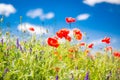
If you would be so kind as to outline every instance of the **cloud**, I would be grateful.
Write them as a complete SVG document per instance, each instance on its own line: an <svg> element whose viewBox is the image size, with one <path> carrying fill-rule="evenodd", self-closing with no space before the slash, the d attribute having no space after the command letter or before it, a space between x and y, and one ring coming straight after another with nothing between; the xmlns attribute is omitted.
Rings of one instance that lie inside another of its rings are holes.
<svg viewBox="0 0 120 80"><path fill-rule="evenodd" d="M34 9L36 10L31 10L27 12L27 16L32 17L30 18L35 18L43 15L43 10L41 9Z"/></svg>
<svg viewBox="0 0 120 80"><path fill-rule="evenodd" d="M48 12L50 13L45 14L45 18L48 19L50 19L54 17L54 13L52 12Z"/></svg>
<svg viewBox="0 0 120 80"><path fill-rule="evenodd" d="M83 0L83 4L84 3L90 6L94 6L96 4L104 2L114 4L120 4L120 0Z"/></svg>
<svg viewBox="0 0 120 80"><path fill-rule="evenodd" d="M24 23L21 25L19 24L17 28L18 28L19 31L26 31L30 33L30 34L34 34L34 33L39 35L46 34L47 34L47 29L42 26L40 26L28 23ZM30 31L29 28L32 27L36 30L34 31Z"/></svg>
<svg viewBox="0 0 120 80"><path fill-rule="evenodd" d="M85 13L86 14L81 14L76 17L77 20L85 20L89 18L91 16L89 14Z"/></svg>
<svg viewBox="0 0 120 80"><path fill-rule="evenodd" d="M10 14L14 14L16 11L16 9L12 6L14 5L8 4L0 3L0 15L5 15L7 18Z"/></svg>
<svg viewBox="0 0 120 80"><path fill-rule="evenodd" d="M45 14L44 13L42 9L38 8L39 9L36 9L28 11L26 15L31 18L35 18L38 17L42 20L48 19L52 19L54 17L54 13L53 12L49 12Z"/></svg>

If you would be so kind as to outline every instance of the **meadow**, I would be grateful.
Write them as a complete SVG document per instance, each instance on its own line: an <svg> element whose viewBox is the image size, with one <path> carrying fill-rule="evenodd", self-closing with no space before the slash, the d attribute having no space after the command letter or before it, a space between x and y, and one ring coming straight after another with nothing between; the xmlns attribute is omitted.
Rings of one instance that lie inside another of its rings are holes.
<svg viewBox="0 0 120 80"><path fill-rule="evenodd" d="M0 38L0 80L120 80L120 53L118 50L112 49L112 46L109 46L111 38L107 37L106 37L101 40L102 44L104 44L107 46L99 50L94 54L92 54L92 50L94 49L94 43L89 44L85 42L80 42L83 38L83 34L80 29L74 28L73 31L74 38L73 38L68 34L70 33L69 29L65 28L58 30L54 36L50 36L45 40L41 37L37 39L35 35L31 35L29 39L20 39L15 36L12 36L10 32L8 30L4 35L1 29ZM67 23L72 24L70 23L75 22L74 18L66 19ZM33 32L35 31L34 26L29 28L29 30ZM61 39L67 40L63 43L59 43L60 38ZM71 43L71 40L73 40L77 42L78 43ZM23 32L22 37L27 33ZM7 39L3 39L2 37L3 36ZM102 50L104 52L98 52Z"/></svg>

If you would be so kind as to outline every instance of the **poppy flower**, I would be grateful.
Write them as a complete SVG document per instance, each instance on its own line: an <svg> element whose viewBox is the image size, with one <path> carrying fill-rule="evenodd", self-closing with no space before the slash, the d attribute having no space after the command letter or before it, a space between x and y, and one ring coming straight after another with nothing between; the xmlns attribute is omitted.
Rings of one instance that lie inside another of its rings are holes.
<svg viewBox="0 0 120 80"><path fill-rule="evenodd" d="M71 47L68 51L72 53L75 52L79 51L78 50L78 48L76 47Z"/></svg>
<svg viewBox="0 0 120 80"><path fill-rule="evenodd" d="M116 52L118 51L114 52L113 53L113 54L115 57L119 57L120 59L120 52Z"/></svg>
<svg viewBox="0 0 120 80"><path fill-rule="evenodd" d="M82 38L82 34L80 30L76 28L77 29L73 29L73 34L77 40L81 40Z"/></svg>
<svg viewBox="0 0 120 80"><path fill-rule="evenodd" d="M85 56L86 56L91 53L90 52L90 51L86 49L85 52L84 50Z"/></svg>
<svg viewBox="0 0 120 80"><path fill-rule="evenodd" d="M49 37L47 40L48 45L53 46L51 47L56 47L56 49L59 45L58 40L54 38Z"/></svg>
<svg viewBox="0 0 120 80"><path fill-rule="evenodd" d="M59 55L58 58L61 62L62 59L62 55Z"/></svg>
<svg viewBox="0 0 120 80"><path fill-rule="evenodd" d="M30 27L29 29L30 31L34 31L36 30L32 27Z"/></svg>
<svg viewBox="0 0 120 80"><path fill-rule="evenodd" d="M71 41L71 37L70 36L66 36L65 38L66 40Z"/></svg>
<svg viewBox="0 0 120 80"><path fill-rule="evenodd" d="M58 56L59 53L56 51L54 53L55 56Z"/></svg>
<svg viewBox="0 0 120 80"><path fill-rule="evenodd" d="M105 50L108 51L112 51L112 47L110 46L108 46L108 48L107 46Z"/></svg>
<svg viewBox="0 0 120 80"><path fill-rule="evenodd" d="M93 48L94 44L92 43L88 45L88 48Z"/></svg>
<svg viewBox="0 0 120 80"><path fill-rule="evenodd" d="M69 53L71 54L68 54L68 57L72 59L73 58L73 54Z"/></svg>
<svg viewBox="0 0 120 80"><path fill-rule="evenodd" d="M85 46L85 44L86 43L82 42L78 45L81 46Z"/></svg>
<svg viewBox="0 0 120 80"><path fill-rule="evenodd" d="M75 18L69 17L67 17L66 20L67 23L72 23L76 21Z"/></svg>
<svg viewBox="0 0 120 80"><path fill-rule="evenodd" d="M56 34L61 40L64 36L64 38L68 36L69 32L69 30L65 28L62 29L57 32L56 33Z"/></svg>
<svg viewBox="0 0 120 80"><path fill-rule="evenodd" d="M110 38L108 37L104 37L106 38L102 39L102 43L103 42L107 44L111 43L110 42Z"/></svg>

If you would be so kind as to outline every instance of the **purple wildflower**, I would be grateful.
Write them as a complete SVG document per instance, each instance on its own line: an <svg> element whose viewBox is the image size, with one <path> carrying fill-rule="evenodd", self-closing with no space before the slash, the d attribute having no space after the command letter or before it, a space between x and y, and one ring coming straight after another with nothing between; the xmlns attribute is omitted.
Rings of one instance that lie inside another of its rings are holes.
<svg viewBox="0 0 120 80"><path fill-rule="evenodd" d="M56 76L56 80L59 80L57 79L59 78L57 74Z"/></svg>
<svg viewBox="0 0 120 80"><path fill-rule="evenodd" d="M3 76L10 70L7 68L5 68L4 72L2 76Z"/></svg>
<svg viewBox="0 0 120 80"><path fill-rule="evenodd" d="M17 39L16 42L16 46L18 49L20 45L19 44L19 39Z"/></svg>
<svg viewBox="0 0 120 80"><path fill-rule="evenodd" d="M32 53L32 48L30 46L30 53Z"/></svg>
<svg viewBox="0 0 120 80"><path fill-rule="evenodd" d="M23 52L22 46L18 46L20 47L20 51Z"/></svg>
<svg viewBox="0 0 120 80"><path fill-rule="evenodd" d="M4 44L3 40L4 39L1 39L1 43L3 47L3 42Z"/></svg>
<svg viewBox="0 0 120 80"><path fill-rule="evenodd" d="M85 77L84 80L89 80L89 72L87 72Z"/></svg>

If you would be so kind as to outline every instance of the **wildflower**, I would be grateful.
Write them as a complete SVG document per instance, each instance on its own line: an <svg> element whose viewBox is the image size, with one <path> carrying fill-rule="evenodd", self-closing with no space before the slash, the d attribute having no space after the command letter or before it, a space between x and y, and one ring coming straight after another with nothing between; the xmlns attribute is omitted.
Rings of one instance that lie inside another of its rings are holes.
<svg viewBox="0 0 120 80"><path fill-rule="evenodd" d="M9 69L7 68L6 67L2 76L4 77L7 72L9 72Z"/></svg>
<svg viewBox="0 0 120 80"><path fill-rule="evenodd" d="M56 76L56 80L60 79L59 78L57 74Z"/></svg>
<svg viewBox="0 0 120 80"><path fill-rule="evenodd" d="M87 72L85 77L84 80L89 80L89 72Z"/></svg>
<svg viewBox="0 0 120 80"><path fill-rule="evenodd" d="M58 59L61 61L62 59L62 55L59 55Z"/></svg>
<svg viewBox="0 0 120 80"><path fill-rule="evenodd" d="M36 30L32 27L30 27L29 29L30 31L34 31Z"/></svg>
<svg viewBox="0 0 120 80"><path fill-rule="evenodd" d="M86 56L91 53L90 52L87 48L84 52L85 53L85 57Z"/></svg>
<svg viewBox="0 0 120 80"><path fill-rule="evenodd" d="M88 48L93 48L94 44L92 43L88 45Z"/></svg>
<svg viewBox="0 0 120 80"><path fill-rule="evenodd" d="M66 40L71 41L71 37L70 36L66 36L65 38Z"/></svg>
<svg viewBox="0 0 120 80"><path fill-rule="evenodd" d="M19 43L19 39L17 39L16 42L16 47L19 48L20 44Z"/></svg>
<svg viewBox="0 0 120 80"><path fill-rule="evenodd" d="M107 51L112 51L112 47L110 46L109 46L104 49Z"/></svg>
<svg viewBox="0 0 120 80"><path fill-rule="evenodd" d="M114 52L113 51L113 55L116 57L120 58L120 52L116 52L118 51Z"/></svg>
<svg viewBox="0 0 120 80"><path fill-rule="evenodd" d="M54 38L49 37L47 40L48 45L53 46L51 47L56 47L56 49L59 45L58 40Z"/></svg>
<svg viewBox="0 0 120 80"><path fill-rule="evenodd" d="M91 60L94 60L95 59L94 55L93 55L89 53L88 56L88 58L89 56Z"/></svg>
<svg viewBox="0 0 120 80"><path fill-rule="evenodd" d="M59 53L56 51L54 53L55 56L58 56Z"/></svg>
<svg viewBox="0 0 120 80"><path fill-rule="evenodd" d="M56 34L61 40L64 36L64 38L68 37L69 31L68 29L64 28L62 29L57 32L56 33Z"/></svg>
<svg viewBox="0 0 120 80"><path fill-rule="evenodd" d="M32 49L31 46L29 50L30 52L31 53L32 53Z"/></svg>
<svg viewBox="0 0 120 80"><path fill-rule="evenodd" d="M103 42L107 44L111 43L110 42L110 38L108 37L104 37L106 38L102 39L102 43Z"/></svg>
<svg viewBox="0 0 120 80"><path fill-rule="evenodd" d="M73 29L73 34L77 40L81 40L82 38L82 34L80 30L76 28L77 29Z"/></svg>
<svg viewBox="0 0 120 80"><path fill-rule="evenodd" d="M71 53L67 55L69 56L68 57L72 59L73 58L73 54Z"/></svg>
<svg viewBox="0 0 120 80"><path fill-rule="evenodd" d="M69 17L67 17L66 20L67 23L72 23L76 21L75 18Z"/></svg>
<svg viewBox="0 0 120 80"><path fill-rule="evenodd" d="M85 42L82 42L78 45L81 46L85 46Z"/></svg>
<svg viewBox="0 0 120 80"><path fill-rule="evenodd" d="M77 47L73 47L68 50L68 51L72 53L73 52L77 52L78 50L78 48Z"/></svg>
<svg viewBox="0 0 120 80"><path fill-rule="evenodd" d="M20 44L20 51L23 52L22 46Z"/></svg>
<svg viewBox="0 0 120 80"><path fill-rule="evenodd" d="M4 43L2 38L1 41L2 47Z"/></svg>

